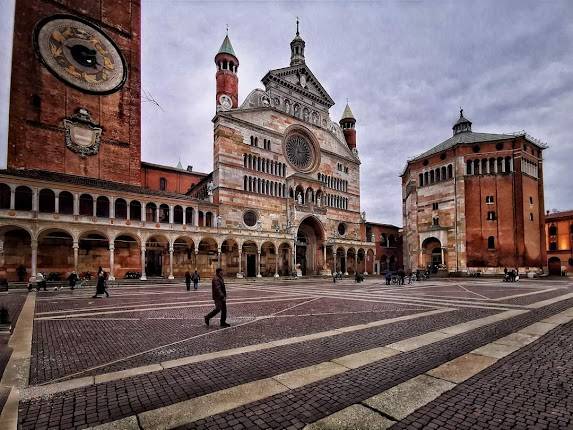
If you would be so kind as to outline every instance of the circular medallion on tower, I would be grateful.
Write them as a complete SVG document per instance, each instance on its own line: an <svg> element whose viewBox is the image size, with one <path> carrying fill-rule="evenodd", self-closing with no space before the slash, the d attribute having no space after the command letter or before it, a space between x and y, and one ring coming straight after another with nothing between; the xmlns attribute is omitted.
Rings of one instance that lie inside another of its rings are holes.
<svg viewBox="0 0 573 430"><path fill-rule="evenodd" d="M287 133L283 145L283 152L289 164L299 172L307 173L313 170L317 166L319 156L315 144L307 133L300 129L296 129L291 132Z"/></svg>
<svg viewBox="0 0 573 430"><path fill-rule="evenodd" d="M257 213L253 210L248 210L244 212L243 216L243 220L244 224L248 227L253 227L256 225L258 218Z"/></svg>
<svg viewBox="0 0 573 430"><path fill-rule="evenodd" d="M119 90L125 82L127 75L127 68L123 57L118 47L113 41L91 22L69 15L54 15L39 22L36 27L34 41L36 49L43 63L57 78L74 87L85 92L97 94L108 94Z"/></svg>

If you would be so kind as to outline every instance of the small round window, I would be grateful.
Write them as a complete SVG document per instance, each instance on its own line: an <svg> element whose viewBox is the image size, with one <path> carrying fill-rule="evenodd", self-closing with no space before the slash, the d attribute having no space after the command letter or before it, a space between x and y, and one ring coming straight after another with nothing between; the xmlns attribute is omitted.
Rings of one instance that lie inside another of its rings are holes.
<svg viewBox="0 0 573 430"><path fill-rule="evenodd" d="M243 218L244 224L249 227L254 227L257 221L257 215L254 211L250 210L244 213Z"/></svg>
<svg viewBox="0 0 573 430"><path fill-rule="evenodd" d="M338 226L338 232L341 236L345 234L346 232L346 225L344 223L340 223Z"/></svg>

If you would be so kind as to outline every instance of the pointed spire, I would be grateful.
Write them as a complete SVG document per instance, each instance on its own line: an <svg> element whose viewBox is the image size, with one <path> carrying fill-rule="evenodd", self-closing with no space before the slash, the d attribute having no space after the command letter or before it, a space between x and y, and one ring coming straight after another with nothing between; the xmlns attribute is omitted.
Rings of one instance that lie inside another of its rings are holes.
<svg viewBox="0 0 573 430"><path fill-rule="evenodd" d="M179 160L176 167L178 169L183 170L183 167L180 160Z"/></svg>
<svg viewBox="0 0 573 430"><path fill-rule="evenodd" d="M291 58L290 65L292 66L296 65L305 64L305 60L304 53L305 44L304 40L300 37L299 28L299 17L297 17L296 22L297 27L296 30L296 34L294 38L290 43L291 49Z"/></svg>
<svg viewBox="0 0 573 430"><path fill-rule="evenodd" d="M299 36L299 18L297 15L296 22L297 29L296 32L296 36Z"/></svg>
<svg viewBox="0 0 573 430"><path fill-rule="evenodd" d="M341 120L343 120L350 119L355 120L355 118L350 107L347 98L347 103L345 108L343 112Z"/></svg>
<svg viewBox="0 0 573 430"><path fill-rule="evenodd" d="M221 46L218 52L218 54L222 54L222 53L231 55L235 57L236 57L236 55L233 48L230 40L228 34L228 26L227 29L227 33Z"/></svg>

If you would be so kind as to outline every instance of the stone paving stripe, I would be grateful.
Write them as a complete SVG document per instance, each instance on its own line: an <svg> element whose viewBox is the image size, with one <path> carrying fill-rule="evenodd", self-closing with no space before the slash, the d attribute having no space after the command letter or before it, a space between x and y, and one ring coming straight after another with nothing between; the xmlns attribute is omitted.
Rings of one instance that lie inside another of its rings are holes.
<svg viewBox="0 0 573 430"><path fill-rule="evenodd" d="M510 310L505 312L476 320L470 321L454 326L445 328L440 330L442 332L448 334L459 334L468 331L468 329L473 329L490 324L495 322L513 317L528 312L527 310Z"/></svg>
<svg viewBox="0 0 573 430"><path fill-rule="evenodd" d="M333 362L352 369L356 368L361 367L374 361L376 361L401 353L398 350L384 347L381 347L373 349L367 351L363 351L353 354L348 355L344 357L337 358L332 360Z"/></svg>
<svg viewBox="0 0 573 430"><path fill-rule="evenodd" d="M494 364L500 359L526 346L535 340L539 339L541 335L532 336L524 333L531 331L539 331L534 326L541 323L554 328L573 319L573 307L562 312L526 327L510 335L485 345L433 369L361 402L371 408L380 412L388 417L396 419L392 424L405 418L420 408L426 405L441 395ZM356 404L306 426L303 430L316 430L324 428L341 428L356 429L367 428L367 415L361 420L359 415L353 416L342 413L347 409L360 405ZM570 319L558 324L551 324L547 321L557 317L570 315ZM337 423L340 427L320 427L321 422L332 423ZM511 341L511 344L501 343L516 335L520 341ZM380 420L389 421L386 417L380 416Z"/></svg>
<svg viewBox="0 0 573 430"><path fill-rule="evenodd" d="M72 314L65 314L54 316L36 318L36 320L50 320L71 319L81 317L99 315L107 315L120 313L127 313L144 312L160 310L185 309L189 308L214 306L212 300L201 304L186 305L180 306L162 307L155 305L151 307L135 309L130 309L126 310L122 308L121 310L114 310L99 312L91 312ZM228 303L234 305L241 304L264 303L296 300L296 298L290 297L286 298L277 298L265 300L236 301ZM308 297L302 297L299 299L303 300Z"/></svg>
<svg viewBox="0 0 573 430"><path fill-rule="evenodd" d="M540 337L535 335L528 335L521 333L516 332L499 339L495 342L505 345L522 347L527 345L531 343Z"/></svg>
<svg viewBox="0 0 573 430"><path fill-rule="evenodd" d="M438 331L434 331L428 333L411 338L406 339L387 345L387 349L388 348L394 349L403 352L411 351L419 348L423 346L431 344L447 338L454 335L445 333Z"/></svg>
<svg viewBox="0 0 573 430"><path fill-rule="evenodd" d="M350 368L339 364L335 362L324 362L319 364L295 370L275 376L276 377L272 378L291 389L295 389L316 381L319 381L346 371Z"/></svg>
<svg viewBox="0 0 573 430"><path fill-rule="evenodd" d="M452 389L456 384L424 374L422 374L387 390L362 402L368 406L394 418L398 421L404 418L413 412L436 398L443 393Z"/></svg>
<svg viewBox="0 0 573 430"><path fill-rule="evenodd" d="M304 427L304 430L384 430L390 428L395 422L383 416L360 404L356 404L348 407L332 415L315 422Z"/></svg>
<svg viewBox="0 0 573 430"><path fill-rule="evenodd" d="M468 353L446 363L426 373L427 375L447 381L458 384L468 379L491 365L497 361L497 358L472 353Z"/></svg>
<svg viewBox="0 0 573 430"><path fill-rule="evenodd" d="M138 415L140 427L146 430L167 429L188 423L230 410L240 405L251 403L289 390L286 386L271 378L264 379L223 390L154 410L143 412Z"/></svg>
<svg viewBox="0 0 573 430"><path fill-rule="evenodd" d="M530 326L525 329L519 331L518 333L522 333L524 334L541 336L545 334L550 331L558 325L544 322L539 322Z"/></svg>
<svg viewBox="0 0 573 430"><path fill-rule="evenodd" d="M298 388L327 378L334 375L328 373L335 371L330 367L326 370L322 370L325 374L321 377L313 374L321 372L321 368L330 363L342 368L334 374L341 374L351 369L338 365L331 360L305 368L303 373L288 372L237 386L159 408L138 414L140 426L144 429L163 429L192 423L210 416L222 413L291 389L286 385L282 384L281 379L291 374L291 382ZM455 336L438 331L434 331L430 337L419 336L403 341L408 351ZM493 323L515 316L515 311L507 311L504 316L493 321L488 317L483 318ZM265 396L261 394L268 391L272 392L276 387L272 383L278 384L282 387L281 391ZM370 364L379 360L375 353L370 361L364 360L364 365ZM349 355L337 358L341 360L348 360ZM470 331L474 328L466 327L466 331ZM400 345L402 341L391 345ZM481 357L486 360L490 357ZM255 396L256 400L250 400ZM365 353L369 353L368 349Z"/></svg>
<svg viewBox="0 0 573 430"><path fill-rule="evenodd" d="M573 298L573 293L569 293L564 295L559 296L546 300L538 302L525 306L526 308L537 309L557 302L569 299L569 298Z"/></svg>
<svg viewBox="0 0 573 430"><path fill-rule="evenodd" d="M526 297L527 296L541 294L561 289L563 289L563 287L553 287L555 288L541 289L543 290L534 291L527 293L522 293L503 297L492 299L495 301L499 301L508 300L516 298Z"/></svg>
<svg viewBox="0 0 573 430"><path fill-rule="evenodd" d="M0 416L0 429L5 430L17 429L18 419L18 407L20 396L20 390L28 385L33 325L36 297L36 293L29 293L19 315L14 331L7 345L12 348L12 353L0 381L0 387L9 389L10 392L2 410Z"/></svg>
<svg viewBox="0 0 573 430"><path fill-rule="evenodd" d="M140 430L141 428L138 423L137 417L132 416L124 419L118 420L111 423L107 423L95 426L89 428L92 430Z"/></svg>
<svg viewBox="0 0 573 430"><path fill-rule="evenodd" d="M187 365L240 354L274 348L273 347L293 344L338 335L342 333L341 328L307 335L301 336L225 350L204 354L191 356L162 362L158 364L161 368L165 369ZM94 377L83 377L60 382L35 386L27 389L22 393L23 398L29 399L41 396L52 394L74 388L78 388L95 384ZM345 332L357 331L369 328L378 327L390 324L453 311L453 309L439 309L430 311L371 322L371 323L345 327ZM132 376L132 372L138 375L149 373L149 366L143 366L139 367L105 374L97 375L101 378L106 378L107 382L126 378Z"/></svg>
<svg viewBox="0 0 573 430"><path fill-rule="evenodd" d="M160 364L152 364L154 365L143 366L105 374L99 375L94 376L94 383L97 384L108 382L123 378L136 376L144 374L159 371L164 369Z"/></svg>

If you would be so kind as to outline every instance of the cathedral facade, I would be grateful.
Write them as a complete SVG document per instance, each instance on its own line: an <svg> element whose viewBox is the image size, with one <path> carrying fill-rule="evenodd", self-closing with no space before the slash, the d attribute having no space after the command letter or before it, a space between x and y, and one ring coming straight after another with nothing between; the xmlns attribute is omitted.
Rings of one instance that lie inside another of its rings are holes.
<svg viewBox="0 0 573 430"><path fill-rule="evenodd" d="M290 66L269 71L262 80L265 89L255 89L239 104L239 60L227 35L215 57L214 163L212 172L201 173L188 169L141 162L140 3L136 0L100 0L69 5L43 0L17 1L15 19L7 167L0 174L0 275L12 281L41 272L59 274L95 272L100 265L114 277L175 277L196 269L205 277L221 266L231 276L266 276L330 274L334 270L349 273L374 271L375 245L367 241L364 219L360 211L360 164L356 144L356 121L348 105L339 123L333 122L328 113L334 102L306 64L305 43L298 31L290 46Z"/></svg>

